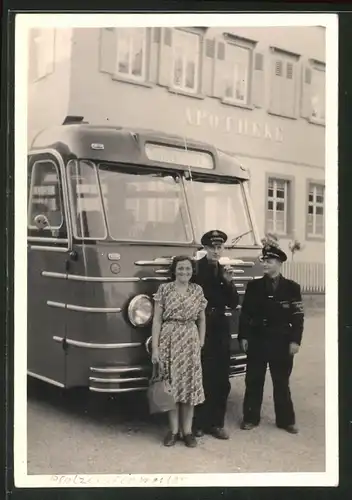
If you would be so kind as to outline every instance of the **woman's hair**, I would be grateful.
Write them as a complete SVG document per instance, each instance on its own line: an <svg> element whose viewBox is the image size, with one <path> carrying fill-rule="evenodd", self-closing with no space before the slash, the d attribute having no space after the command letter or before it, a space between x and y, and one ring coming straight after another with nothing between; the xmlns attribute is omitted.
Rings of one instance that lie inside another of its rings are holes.
<svg viewBox="0 0 352 500"><path fill-rule="evenodd" d="M178 263L180 262L187 261L191 263L192 269L192 276L190 282L194 278L195 270L195 264L191 256L185 255L180 255L174 257L170 266L171 279L174 281L176 277L175 274L176 268Z"/></svg>

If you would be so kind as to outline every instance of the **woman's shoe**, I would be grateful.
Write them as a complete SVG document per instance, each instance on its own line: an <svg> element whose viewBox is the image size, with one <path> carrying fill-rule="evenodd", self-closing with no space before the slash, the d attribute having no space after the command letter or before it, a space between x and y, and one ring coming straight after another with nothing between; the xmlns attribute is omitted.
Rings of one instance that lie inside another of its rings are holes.
<svg viewBox="0 0 352 500"><path fill-rule="evenodd" d="M177 440L178 434L173 434L170 430L165 437L164 442L164 446L169 447L173 446L175 445Z"/></svg>
<svg viewBox="0 0 352 500"><path fill-rule="evenodd" d="M188 434L184 436L184 442L187 447L194 448L197 446L197 442L193 434Z"/></svg>

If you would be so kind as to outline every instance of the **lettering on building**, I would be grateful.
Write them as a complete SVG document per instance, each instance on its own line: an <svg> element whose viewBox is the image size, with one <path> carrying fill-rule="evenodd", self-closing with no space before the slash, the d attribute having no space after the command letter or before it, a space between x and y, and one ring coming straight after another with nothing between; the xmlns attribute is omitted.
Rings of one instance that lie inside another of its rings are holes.
<svg viewBox="0 0 352 500"><path fill-rule="evenodd" d="M246 119L229 116L220 117L220 116L205 110L188 108L186 110L186 116L187 124L199 127L208 127L212 130L240 135L282 143L284 139L283 134L283 129L278 126L273 126L266 122L262 123Z"/></svg>

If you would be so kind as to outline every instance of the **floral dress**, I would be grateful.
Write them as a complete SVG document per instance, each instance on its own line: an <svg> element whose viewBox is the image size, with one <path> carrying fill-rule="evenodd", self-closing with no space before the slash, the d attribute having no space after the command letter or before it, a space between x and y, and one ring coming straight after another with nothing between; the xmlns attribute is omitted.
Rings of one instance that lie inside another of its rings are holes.
<svg viewBox="0 0 352 500"><path fill-rule="evenodd" d="M204 310L207 304L202 288L198 285L193 283L189 284L185 295L180 294L176 288L175 282L161 284L154 298L162 308L162 326L159 339L159 354L164 372L171 385L176 403L185 403L196 406L204 401L204 394L202 381L201 352L199 338L199 333L196 323L200 313Z"/></svg>

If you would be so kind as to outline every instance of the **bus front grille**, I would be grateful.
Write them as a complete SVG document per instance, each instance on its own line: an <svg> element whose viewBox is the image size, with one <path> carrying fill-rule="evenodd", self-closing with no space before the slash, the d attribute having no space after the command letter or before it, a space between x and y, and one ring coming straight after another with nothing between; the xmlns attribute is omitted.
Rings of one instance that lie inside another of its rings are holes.
<svg viewBox="0 0 352 500"><path fill-rule="evenodd" d="M123 393L139 391L144 391L147 389L151 373L151 368L147 366L136 366L112 365L110 366L100 366L90 367L89 385L89 389L94 392L117 393Z"/></svg>

